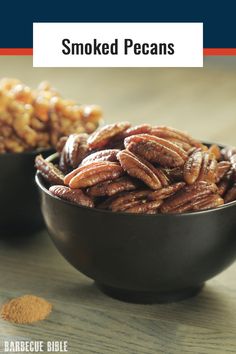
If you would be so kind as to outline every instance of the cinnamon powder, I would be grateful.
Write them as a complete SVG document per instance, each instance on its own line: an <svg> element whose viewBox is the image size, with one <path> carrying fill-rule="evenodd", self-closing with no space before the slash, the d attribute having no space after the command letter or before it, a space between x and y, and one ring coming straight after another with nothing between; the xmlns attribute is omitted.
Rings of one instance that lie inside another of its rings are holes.
<svg viewBox="0 0 236 354"><path fill-rule="evenodd" d="M40 320L44 320L48 316L52 309L52 305L44 299L33 295L26 295L19 297L11 300L2 306L0 314L3 319L14 323L23 324L29 324Z"/></svg>

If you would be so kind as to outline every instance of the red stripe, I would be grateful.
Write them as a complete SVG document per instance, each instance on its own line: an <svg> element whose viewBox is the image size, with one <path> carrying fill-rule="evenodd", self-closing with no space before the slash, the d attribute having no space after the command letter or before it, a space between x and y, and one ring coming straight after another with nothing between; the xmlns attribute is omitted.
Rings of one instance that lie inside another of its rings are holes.
<svg viewBox="0 0 236 354"><path fill-rule="evenodd" d="M12 56L17 55L25 55L29 56L33 55L33 49L31 48L0 48L0 55L14 55Z"/></svg>
<svg viewBox="0 0 236 354"><path fill-rule="evenodd" d="M236 56L236 48L204 48L203 51L204 56ZM21 55L32 56L33 54L33 49L31 48L0 48L0 56L3 55Z"/></svg>
<svg viewBox="0 0 236 354"><path fill-rule="evenodd" d="M236 48L204 48L203 51L204 56L236 56Z"/></svg>

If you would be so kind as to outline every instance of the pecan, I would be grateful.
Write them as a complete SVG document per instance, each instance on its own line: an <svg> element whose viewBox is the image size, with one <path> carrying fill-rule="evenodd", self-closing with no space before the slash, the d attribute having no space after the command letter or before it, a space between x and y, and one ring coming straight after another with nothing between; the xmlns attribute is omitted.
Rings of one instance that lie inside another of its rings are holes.
<svg viewBox="0 0 236 354"><path fill-rule="evenodd" d="M185 186L185 184L184 182L180 182L171 185L150 193L148 196L148 200L161 200L165 199L169 197L181 189Z"/></svg>
<svg viewBox="0 0 236 354"><path fill-rule="evenodd" d="M230 188L231 184L228 178L223 178L217 185L218 189L218 193L221 197L224 196L228 189Z"/></svg>
<svg viewBox="0 0 236 354"><path fill-rule="evenodd" d="M56 148L57 152L60 153L61 153L63 149L68 138L67 136L63 136L65 137L61 137L57 143Z"/></svg>
<svg viewBox="0 0 236 354"><path fill-rule="evenodd" d="M64 177L63 173L54 165L50 162L46 161L42 156L43 155L37 155L35 161L35 166L40 173L46 181L50 183L50 184L54 184L63 185L64 183L63 181Z"/></svg>
<svg viewBox="0 0 236 354"><path fill-rule="evenodd" d="M141 213L146 214L152 212L152 213L157 211L162 202L162 200L153 200L155 201L143 202L141 201L135 205L132 206L124 210L124 212L130 213L134 213L141 214Z"/></svg>
<svg viewBox="0 0 236 354"><path fill-rule="evenodd" d="M217 170L217 174L216 181L217 183L224 178L229 171L231 167L231 163L228 161L220 161L218 164Z"/></svg>
<svg viewBox="0 0 236 354"><path fill-rule="evenodd" d="M137 182L135 182L130 178L126 176L114 180L102 182L93 186L88 189L88 194L93 197L110 196L114 195L121 192L126 191L135 190L137 186Z"/></svg>
<svg viewBox="0 0 236 354"><path fill-rule="evenodd" d="M217 171L217 162L214 155L207 152L197 150L191 154L184 166L184 179L186 183L191 184L195 183L195 181L205 180L206 181L214 182L216 181Z"/></svg>
<svg viewBox="0 0 236 354"><path fill-rule="evenodd" d="M146 134L139 134L141 135L136 135L126 138L124 142L126 148L135 154L137 154L142 157L151 162L158 163L162 166L167 167L175 167L184 165L186 158L187 160L187 155L185 151L181 148L175 144L167 140L150 135Z"/></svg>
<svg viewBox="0 0 236 354"><path fill-rule="evenodd" d="M124 150L120 152L119 152L117 156L118 160L119 160L121 165L126 172L131 176L141 180L152 189L158 189L162 187L162 182L164 182L164 173L160 170L156 169L143 159L142 160L129 151Z"/></svg>
<svg viewBox="0 0 236 354"><path fill-rule="evenodd" d="M91 135L90 136L88 140L88 144L90 149L101 148L108 144L110 140L130 127L130 123L128 122L121 122L119 123L107 125L97 130Z"/></svg>
<svg viewBox="0 0 236 354"><path fill-rule="evenodd" d="M236 182L226 193L224 197L225 204L226 203L228 203L236 200Z"/></svg>
<svg viewBox="0 0 236 354"><path fill-rule="evenodd" d="M90 163L96 161L104 161L117 162L117 154L118 154L120 150L118 149L106 149L108 150L103 150L95 152L91 154L84 159L82 160L81 165L86 165L84 164Z"/></svg>
<svg viewBox="0 0 236 354"><path fill-rule="evenodd" d="M220 160L221 158L221 151L218 145L214 144L212 144L209 148L208 152L214 154L214 155L216 159L216 160Z"/></svg>
<svg viewBox="0 0 236 354"><path fill-rule="evenodd" d="M192 208L193 211L197 211L209 209L216 208L224 204L224 200L217 194L211 194L197 200L193 203Z"/></svg>
<svg viewBox="0 0 236 354"><path fill-rule="evenodd" d="M123 138L128 137L133 135L146 134L150 133L152 128L151 125L147 124L143 124L139 125L136 126L132 127L123 132Z"/></svg>
<svg viewBox="0 0 236 354"><path fill-rule="evenodd" d="M89 187L101 182L108 180L112 180L117 178L121 176L124 172L121 166L117 163L106 161L101 161L99 162L93 162L79 167L73 171L69 174L64 177L64 183L72 188L84 188Z"/></svg>
<svg viewBox="0 0 236 354"><path fill-rule="evenodd" d="M236 147L232 147L232 146L230 147L226 147L221 150L221 154L223 159L226 160L230 161L231 157L234 155L236 155Z"/></svg>
<svg viewBox="0 0 236 354"><path fill-rule="evenodd" d="M124 211L129 208L133 207L140 204L140 202L145 203L147 199L147 197L150 192L149 190L138 190L140 191L126 192L122 193L118 196L108 198L108 200L99 207L106 208L107 208L113 211Z"/></svg>
<svg viewBox="0 0 236 354"><path fill-rule="evenodd" d="M63 152L64 153L67 165L68 165L74 168L78 167L78 166L83 159L88 155L88 147L87 143L88 135L86 134L71 134L68 138L66 142L64 147Z"/></svg>
<svg viewBox="0 0 236 354"><path fill-rule="evenodd" d="M198 199L217 192L217 187L215 184L204 181L199 181L194 184L185 186L175 194L171 196L165 200L161 207L161 213L178 213L192 210L193 205Z"/></svg>
<svg viewBox="0 0 236 354"><path fill-rule="evenodd" d="M191 145L201 149L205 150L206 148L202 143L194 139L188 134L186 133L170 127L164 126L156 126L158 127L153 127L150 134L155 136L169 140L170 139L176 139L176 140L185 142Z"/></svg>
<svg viewBox="0 0 236 354"><path fill-rule="evenodd" d="M230 158L231 166L231 177L232 181L236 182L236 154L234 155Z"/></svg>
<svg viewBox="0 0 236 354"><path fill-rule="evenodd" d="M77 189L72 189L68 187L59 185L54 185L49 188L49 191L54 195L60 198L74 203L80 205L90 207L94 207L94 205L93 200L82 191L83 190Z"/></svg>

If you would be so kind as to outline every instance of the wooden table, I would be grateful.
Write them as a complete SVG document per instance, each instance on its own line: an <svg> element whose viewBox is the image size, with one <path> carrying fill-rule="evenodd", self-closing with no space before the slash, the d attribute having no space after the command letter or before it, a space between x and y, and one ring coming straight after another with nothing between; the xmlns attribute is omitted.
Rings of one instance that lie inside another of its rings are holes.
<svg viewBox="0 0 236 354"><path fill-rule="evenodd" d="M57 340L68 340L70 353L128 354L170 354L174 353L183 354L221 354L236 353L236 264L220 275L208 282L199 296L182 302L165 305L138 305L123 303L105 296L94 286L92 281L82 275L65 262L53 246L46 231L33 235L28 239L15 242L0 241L0 303L17 296L30 293L44 297L53 303L54 309L48 320L29 326L12 325L0 319L0 339ZM72 97L87 103L100 103L105 109L105 117L108 122L120 120L129 120L134 123L149 122L155 124L166 124L188 130L197 137L236 145L236 58L208 58L203 69L31 69L31 58L18 57L0 57L0 76L19 77L27 83L34 86L42 79L48 79L67 97Z"/></svg>
<svg viewBox="0 0 236 354"><path fill-rule="evenodd" d="M0 257L1 261L0 274L0 300L1 304L10 298L29 293L44 297L53 304L53 311L47 320L31 325L16 325L0 320L0 341L7 340L68 340L69 353L79 353L84 354L93 353L106 354L117 353L152 354L161 353L167 354L178 353L215 354L236 353L236 285L235 280L236 264L223 273L207 283L203 290L197 297L177 303L158 305L145 305L127 304L103 295L94 285L92 281L79 273L67 263L57 251L48 236L47 232L43 231L23 240L0 241Z"/></svg>

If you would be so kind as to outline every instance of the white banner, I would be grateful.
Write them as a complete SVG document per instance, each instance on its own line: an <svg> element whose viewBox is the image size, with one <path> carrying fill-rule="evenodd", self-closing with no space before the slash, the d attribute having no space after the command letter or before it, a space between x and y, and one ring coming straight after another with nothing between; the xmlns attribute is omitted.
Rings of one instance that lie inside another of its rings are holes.
<svg viewBox="0 0 236 354"><path fill-rule="evenodd" d="M37 67L203 67L203 23L33 23L33 66Z"/></svg>

